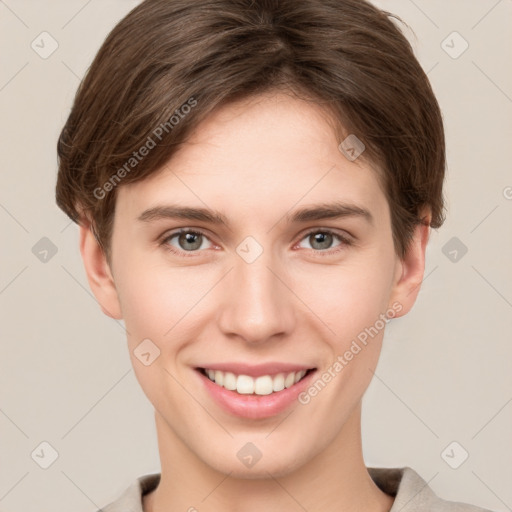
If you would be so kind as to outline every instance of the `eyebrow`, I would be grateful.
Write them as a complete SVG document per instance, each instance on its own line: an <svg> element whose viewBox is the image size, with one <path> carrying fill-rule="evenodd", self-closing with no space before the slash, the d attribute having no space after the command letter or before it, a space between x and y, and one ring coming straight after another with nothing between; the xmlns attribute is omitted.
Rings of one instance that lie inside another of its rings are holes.
<svg viewBox="0 0 512 512"><path fill-rule="evenodd" d="M360 217L370 224L374 224L374 219L370 211L364 207L349 203L337 202L332 203L324 203L301 208L290 213L285 214L284 217L288 223L303 223L311 221L317 221L329 219L337 219L347 217ZM205 208L180 206L176 205L160 205L148 209L138 216L138 220L142 222L150 222L161 219L180 219L200 221L214 225L223 225L229 228L229 221L222 213Z"/></svg>
<svg viewBox="0 0 512 512"><path fill-rule="evenodd" d="M284 216L288 222L296 223L330 219L336 219L346 217L360 217L370 224L373 224L374 220L370 211L364 207L349 203L337 202L332 203L325 203L309 207L305 207L297 210L291 214L289 213Z"/></svg>

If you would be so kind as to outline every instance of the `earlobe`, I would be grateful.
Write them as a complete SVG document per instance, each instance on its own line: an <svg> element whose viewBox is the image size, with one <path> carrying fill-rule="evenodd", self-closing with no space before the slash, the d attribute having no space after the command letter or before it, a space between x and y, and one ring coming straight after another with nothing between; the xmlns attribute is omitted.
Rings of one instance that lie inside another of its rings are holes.
<svg viewBox="0 0 512 512"><path fill-rule="evenodd" d="M398 260L395 275L395 279L391 296L390 304L398 301L402 306L400 313L395 316L402 316L409 312L412 308L418 295L424 275L425 263L425 253L430 233L429 219L425 224L418 224L415 228L413 238L404 257Z"/></svg>
<svg viewBox="0 0 512 512"><path fill-rule="evenodd" d="M112 273L104 253L97 241L92 231L90 224L84 223L80 228L80 249L89 285L104 314L114 319L123 319L119 300Z"/></svg>

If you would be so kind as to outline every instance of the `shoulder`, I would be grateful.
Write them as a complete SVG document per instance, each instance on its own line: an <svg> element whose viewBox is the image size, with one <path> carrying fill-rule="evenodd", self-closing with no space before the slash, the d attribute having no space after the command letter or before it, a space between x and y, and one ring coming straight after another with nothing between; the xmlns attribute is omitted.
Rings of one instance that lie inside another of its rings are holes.
<svg viewBox="0 0 512 512"><path fill-rule="evenodd" d="M467 503L444 500L435 494L426 481L410 467L392 468L367 467L368 471L371 477L380 489L394 497L394 503L389 512L430 512L434 510L438 512L491 512L490 510L481 508ZM143 512L142 503L142 496L150 492L156 488L160 480L160 472L141 476L132 482L117 499L96 512Z"/></svg>
<svg viewBox="0 0 512 512"><path fill-rule="evenodd" d="M425 512L434 510L437 512L491 512L491 511L466 503L445 500L435 494L426 481L416 472L411 467L391 468L382 468L368 467L368 472L378 487L385 492L396 498L390 512Z"/></svg>
<svg viewBox="0 0 512 512"><path fill-rule="evenodd" d="M131 483L116 500L101 508L98 512L143 512L142 501L142 496L150 492L156 488L160 480L161 473L154 473L152 474L147 474L139 477L133 481Z"/></svg>

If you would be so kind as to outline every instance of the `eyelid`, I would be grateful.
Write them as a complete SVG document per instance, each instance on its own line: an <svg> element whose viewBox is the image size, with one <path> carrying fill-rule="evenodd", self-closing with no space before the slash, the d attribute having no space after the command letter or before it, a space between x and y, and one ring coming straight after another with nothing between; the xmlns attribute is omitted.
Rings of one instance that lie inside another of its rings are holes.
<svg viewBox="0 0 512 512"><path fill-rule="evenodd" d="M210 235L203 229L201 228L185 227L182 228L177 228L177 229L165 232L159 239L159 244L172 253L180 256L191 257L196 256L205 251L205 249L196 251L186 251L178 249L172 246L167 242L172 238L176 236L184 233L188 233L199 234L207 238L212 245L218 245L212 241Z"/></svg>
<svg viewBox="0 0 512 512"><path fill-rule="evenodd" d="M312 234L317 233L328 233L339 237L348 241L352 241L355 240L351 234L344 230L338 230L340 229L325 226L325 227L319 226L321 227L317 227L309 228L300 235L299 241L305 237Z"/></svg>
<svg viewBox="0 0 512 512"><path fill-rule="evenodd" d="M338 238L341 243L334 248L321 250L309 249L319 255L330 255L338 252L347 246L354 244L354 237L345 231L341 234L337 229L325 227L313 227L301 233L298 239L293 246L294 248L307 237L312 234L319 233L328 233ZM167 241L174 237L183 233L187 233L200 234L209 240L214 245L218 245L212 241L210 235L202 228L185 227L172 230L165 233L159 238L159 244L163 246L172 253L187 257L193 257L198 255L206 250L186 251L175 248L169 245Z"/></svg>
<svg viewBox="0 0 512 512"><path fill-rule="evenodd" d="M337 229L325 227L315 227L309 229L301 234L297 243L293 246L294 248L300 244L300 242L309 236L316 233L326 233L338 238L341 244L332 248L321 250L308 249L316 255L327 256L338 253L347 247L355 244L355 240L353 236L345 231L341 233Z"/></svg>

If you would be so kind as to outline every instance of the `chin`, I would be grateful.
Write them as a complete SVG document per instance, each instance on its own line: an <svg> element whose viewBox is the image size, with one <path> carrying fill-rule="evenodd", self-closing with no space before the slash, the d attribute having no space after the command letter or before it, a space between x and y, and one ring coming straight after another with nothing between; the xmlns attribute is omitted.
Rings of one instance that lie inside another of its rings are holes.
<svg viewBox="0 0 512 512"><path fill-rule="evenodd" d="M232 457L226 457L226 453L232 450L228 448L214 460L203 459L204 462L215 470L221 473L230 475L230 477L245 480L268 479L272 476L277 478L286 476L297 470L306 461L300 460L290 454L286 454L279 451L279 449L273 451L272 456L265 456L264 452L260 459L251 466L245 466L243 462L239 460L238 456ZM301 454L304 458L303 450Z"/></svg>

